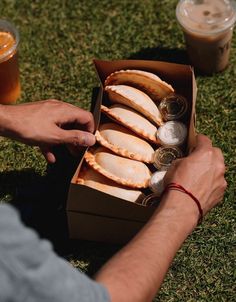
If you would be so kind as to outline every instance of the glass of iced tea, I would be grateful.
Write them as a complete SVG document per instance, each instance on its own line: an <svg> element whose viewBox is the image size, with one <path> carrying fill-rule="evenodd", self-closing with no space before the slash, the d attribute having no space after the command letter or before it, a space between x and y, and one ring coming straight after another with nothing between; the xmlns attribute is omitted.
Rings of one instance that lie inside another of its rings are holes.
<svg viewBox="0 0 236 302"><path fill-rule="evenodd" d="M15 27L10 23L4 20L0 20L0 104L14 104L17 100L19 98L21 89L20 86L19 74L18 61L18 53L17 53L19 42L19 34Z"/></svg>

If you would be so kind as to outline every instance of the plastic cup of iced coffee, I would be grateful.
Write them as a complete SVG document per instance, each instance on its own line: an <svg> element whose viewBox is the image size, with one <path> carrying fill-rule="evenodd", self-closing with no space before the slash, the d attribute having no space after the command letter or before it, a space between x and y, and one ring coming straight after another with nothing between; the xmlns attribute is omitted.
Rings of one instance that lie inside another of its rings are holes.
<svg viewBox="0 0 236 302"><path fill-rule="evenodd" d="M236 20L236 10L235 1L229 0L180 0L176 8L176 17L183 30L185 38L187 52L191 63L196 69L205 74L210 74L224 70L227 66L229 61L230 50L234 24Z"/></svg>
<svg viewBox="0 0 236 302"><path fill-rule="evenodd" d="M19 36L18 32L14 26L10 23L4 20L0 20L0 104L14 104L17 100L19 98L21 89L20 86L19 74L18 59L18 54Z"/></svg>

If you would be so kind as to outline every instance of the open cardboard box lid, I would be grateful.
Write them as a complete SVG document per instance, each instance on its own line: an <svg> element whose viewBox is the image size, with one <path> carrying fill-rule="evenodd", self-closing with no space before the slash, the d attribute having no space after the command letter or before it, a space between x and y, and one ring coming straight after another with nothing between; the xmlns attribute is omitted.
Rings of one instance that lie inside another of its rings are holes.
<svg viewBox="0 0 236 302"><path fill-rule="evenodd" d="M195 106L197 89L193 71L190 66L163 62L155 61L129 60L108 61L94 60L95 66L101 86L96 99L92 101L92 105L96 128L97 129L99 125L101 117L101 112L100 108L103 100L103 84L107 76L118 70L127 69L138 69L155 73L163 80L172 85L177 93L183 95L189 101L190 117L187 126L189 130L187 145L188 148L192 148L195 144ZM152 207L147 207L121 199L94 189L87 186L76 183L84 159L82 159L72 179L69 191L67 206L67 213L73 213L73 221L75 218L74 213L81 213L87 216L106 217L117 221L119 227L120 220L141 223L146 222L156 208ZM69 228L73 238L77 237L81 237L77 232L74 228L72 223L70 228ZM99 233L99 236L91 237L103 242L103 235ZM82 227L90 229L89 222ZM97 225L97 229L90 232L99 232L99 225ZM91 239L84 236L82 236L83 239ZM89 237L89 232L86 232L86 236ZM105 239L107 234L104 234ZM113 230L108 231L112 233ZM103 230L104 233L104 225Z"/></svg>

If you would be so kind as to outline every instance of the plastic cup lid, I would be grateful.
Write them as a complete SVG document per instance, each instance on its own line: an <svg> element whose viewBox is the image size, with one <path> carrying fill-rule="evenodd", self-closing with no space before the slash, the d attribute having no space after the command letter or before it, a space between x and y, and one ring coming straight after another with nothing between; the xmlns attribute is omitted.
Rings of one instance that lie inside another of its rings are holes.
<svg viewBox="0 0 236 302"><path fill-rule="evenodd" d="M0 20L0 62L5 60L14 53L15 53L16 50L19 42L19 34L15 27L10 23L9 22L4 20Z"/></svg>
<svg viewBox="0 0 236 302"><path fill-rule="evenodd" d="M176 120L179 119L186 113L188 106L187 100L183 96L175 94L171 94L164 98L163 98L158 107L164 120L168 121L172 120Z"/></svg>
<svg viewBox="0 0 236 302"><path fill-rule="evenodd" d="M153 193L148 195L142 200L141 204L145 206L154 206L158 204L159 202L159 194Z"/></svg>
<svg viewBox="0 0 236 302"><path fill-rule="evenodd" d="M222 32L232 27L236 20L236 6L235 1L231 0L180 0L176 8L176 16L178 21L182 27L191 32L195 32L204 35L214 34Z"/></svg>
<svg viewBox="0 0 236 302"><path fill-rule="evenodd" d="M187 136L187 127L182 122L176 121L168 121L163 125L159 127L157 133L157 137L161 142L163 145L168 146L178 146L184 143L185 140Z"/></svg>
<svg viewBox="0 0 236 302"><path fill-rule="evenodd" d="M168 169L173 161L175 159L183 157L183 153L179 148L175 147L161 147L157 149L154 154L154 166L158 169Z"/></svg>

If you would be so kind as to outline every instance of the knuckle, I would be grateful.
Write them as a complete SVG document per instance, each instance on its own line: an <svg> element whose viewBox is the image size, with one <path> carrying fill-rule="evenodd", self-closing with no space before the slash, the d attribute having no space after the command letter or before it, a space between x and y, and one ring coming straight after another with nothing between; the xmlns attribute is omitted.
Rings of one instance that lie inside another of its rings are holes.
<svg viewBox="0 0 236 302"><path fill-rule="evenodd" d="M216 157L217 155L218 160L224 161L224 157L221 149L217 147L214 147L214 153Z"/></svg>
<svg viewBox="0 0 236 302"><path fill-rule="evenodd" d="M72 144L75 148L76 147L82 145L86 144L85 143L85 136L81 134L82 135L73 135L72 140L71 138Z"/></svg>
<svg viewBox="0 0 236 302"><path fill-rule="evenodd" d="M205 152L202 152L199 158L204 161L211 162L214 157L214 156L213 152L214 153L212 148L207 148L203 151Z"/></svg>
<svg viewBox="0 0 236 302"><path fill-rule="evenodd" d="M55 106L59 106L57 105L61 103L61 102L55 99L49 99L45 101L44 104L45 108L49 109L50 107Z"/></svg>
<svg viewBox="0 0 236 302"><path fill-rule="evenodd" d="M87 115L89 120L93 120L93 114L91 112L87 111Z"/></svg>
<svg viewBox="0 0 236 302"><path fill-rule="evenodd" d="M52 140L53 144L58 145L64 143L63 138L59 135L54 135L52 138Z"/></svg>
<svg viewBox="0 0 236 302"><path fill-rule="evenodd" d="M50 99L48 100L47 101L47 102L52 104L59 103L59 101L55 99Z"/></svg>
<svg viewBox="0 0 236 302"><path fill-rule="evenodd" d="M50 99L49 101L49 105L52 105L57 106L62 104L62 102L58 100L54 99Z"/></svg>
<svg viewBox="0 0 236 302"><path fill-rule="evenodd" d="M222 186L225 191L228 185L226 180L224 179Z"/></svg>
<svg viewBox="0 0 236 302"><path fill-rule="evenodd" d="M222 153L221 149L218 147L214 147L213 149L217 152Z"/></svg>
<svg viewBox="0 0 236 302"><path fill-rule="evenodd" d="M207 156L209 157L213 157L214 155L213 149L211 148L209 148L206 152Z"/></svg>
<svg viewBox="0 0 236 302"><path fill-rule="evenodd" d="M225 164L222 162L220 163L219 164L219 168L220 172L224 174L226 170Z"/></svg>
<svg viewBox="0 0 236 302"><path fill-rule="evenodd" d="M71 144L76 147L76 146L80 144L80 139L82 138L80 138L75 135L74 134L71 138Z"/></svg>

